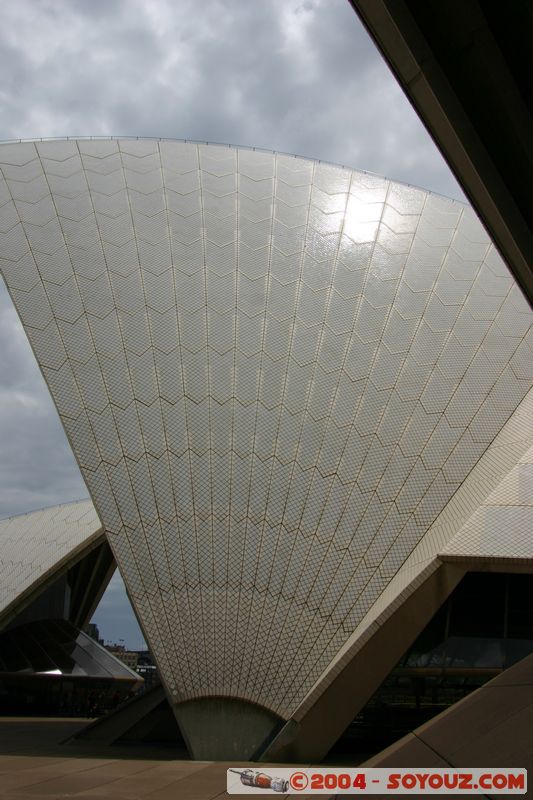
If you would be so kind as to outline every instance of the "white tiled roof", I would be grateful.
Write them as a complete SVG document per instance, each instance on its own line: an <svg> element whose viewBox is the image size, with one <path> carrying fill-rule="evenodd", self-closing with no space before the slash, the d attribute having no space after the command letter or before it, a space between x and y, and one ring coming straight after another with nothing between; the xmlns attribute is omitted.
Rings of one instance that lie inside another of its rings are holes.
<svg viewBox="0 0 533 800"><path fill-rule="evenodd" d="M465 571L480 569L487 561L497 565L498 569L505 570L511 563L530 571L533 565L533 526L516 525L512 515L515 508L510 501L507 506L508 515L496 529L480 528L477 515L494 498L501 497L501 487L509 485L509 481L516 486L514 476L519 465L528 463L533 445L533 389L531 389L475 465L465 480L377 599L369 608L351 635L339 650L300 705L295 716L300 719L379 628L432 573L440 569L443 561L457 561ZM527 476L523 475L516 493L508 498L531 513L531 487Z"/></svg>
<svg viewBox="0 0 533 800"><path fill-rule="evenodd" d="M78 140L0 146L0 261L7 283L51 391L166 684L176 698L226 694L249 698L287 716L296 708L409 557L532 385L531 311L473 212L462 204L360 172L285 156L226 147L150 140Z"/></svg>
<svg viewBox="0 0 533 800"><path fill-rule="evenodd" d="M501 559L533 563L533 447L531 447L488 496L456 535L442 550L442 557L451 560L481 560L501 563ZM529 421L533 428L533 415Z"/></svg>
<svg viewBox="0 0 533 800"><path fill-rule="evenodd" d="M78 550L83 549L102 534L101 524L91 501L79 501L0 520L0 618L64 564L72 559Z"/></svg>

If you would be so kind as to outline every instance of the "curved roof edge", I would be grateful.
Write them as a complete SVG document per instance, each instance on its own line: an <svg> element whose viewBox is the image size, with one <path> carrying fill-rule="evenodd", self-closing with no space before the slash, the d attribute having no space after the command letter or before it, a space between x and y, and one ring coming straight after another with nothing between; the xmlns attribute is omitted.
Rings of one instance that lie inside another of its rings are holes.
<svg viewBox="0 0 533 800"><path fill-rule="evenodd" d="M146 141L169 142L203 145L226 148L234 150L242 150L284 156L313 163L320 164L367 175L424 192L433 196L440 197L464 207L471 208L470 204L466 202L449 196L420 185L404 181L367 170L340 163L285 151L249 145L187 138L125 135L83 135L79 136L74 135L70 136L44 137L17 138L13 139L0 139L0 145L63 141L118 141L122 140L135 141Z"/></svg>
<svg viewBox="0 0 533 800"><path fill-rule="evenodd" d="M51 580L67 569L105 539L104 530L91 501L83 500L6 518L0 521L0 625L4 625L15 610L24 606Z"/></svg>

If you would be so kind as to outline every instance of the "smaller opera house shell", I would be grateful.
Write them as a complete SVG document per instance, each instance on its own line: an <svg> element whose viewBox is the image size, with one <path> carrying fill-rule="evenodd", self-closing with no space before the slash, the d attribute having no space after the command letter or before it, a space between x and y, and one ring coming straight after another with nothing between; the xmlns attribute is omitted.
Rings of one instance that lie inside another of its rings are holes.
<svg viewBox="0 0 533 800"><path fill-rule="evenodd" d="M358 171L270 152L173 141L84 139L0 144L0 268L52 396L139 621L160 670L165 691L190 750L195 757L317 758L331 745L464 574L484 562L502 568L533 555L524 480L508 478L531 462L532 312L472 210L461 203Z"/></svg>

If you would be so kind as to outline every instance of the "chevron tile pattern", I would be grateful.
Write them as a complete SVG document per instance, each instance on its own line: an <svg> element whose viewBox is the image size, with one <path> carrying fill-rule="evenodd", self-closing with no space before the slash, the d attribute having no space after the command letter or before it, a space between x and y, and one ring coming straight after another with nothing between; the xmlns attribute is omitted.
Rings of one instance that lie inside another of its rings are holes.
<svg viewBox="0 0 533 800"><path fill-rule="evenodd" d="M505 476L495 489L478 508L442 552L442 557L449 560L476 559L501 563L503 558L515 561L533 561L533 447L530 447L515 466Z"/></svg>
<svg viewBox="0 0 533 800"><path fill-rule="evenodd" d="M367 174L294 157L229 147L165 141L108 139L6 144L0 146L0 262L4 277L51 392L171 698L177 701L211 694L248 698L285 717L292 714L433 523L532 385L531 311L472 211L460 203Z"/></svg>
<svg viewBox="0 0 533 800"><path fill-rule="evenodd" d="M67 560L71 558L80 547L84 547L102 535L102 527L91 501L82 501L62 505L0 520L0 617L27 592L51 575Z"/></svg>

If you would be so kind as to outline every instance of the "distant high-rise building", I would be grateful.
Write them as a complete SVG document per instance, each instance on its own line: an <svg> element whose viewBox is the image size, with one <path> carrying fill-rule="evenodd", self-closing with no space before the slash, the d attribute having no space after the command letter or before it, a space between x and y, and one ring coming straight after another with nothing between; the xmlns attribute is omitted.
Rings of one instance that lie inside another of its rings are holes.
<svg viewBox="0 0 533 800"><path fill-rule="evenodd" d="M84 626L84 631L93 639L103 645L103 640L101 639L99 629L96 623L90 622Z"/></svg>

